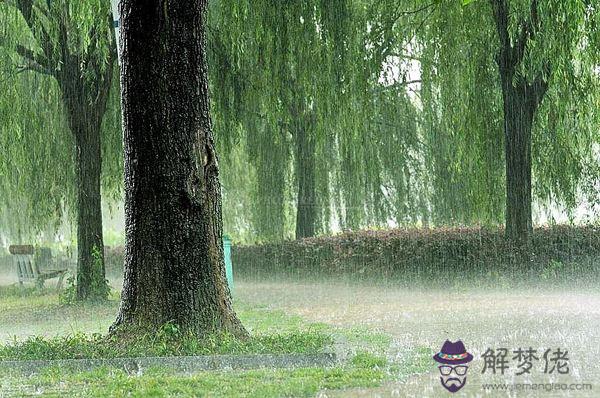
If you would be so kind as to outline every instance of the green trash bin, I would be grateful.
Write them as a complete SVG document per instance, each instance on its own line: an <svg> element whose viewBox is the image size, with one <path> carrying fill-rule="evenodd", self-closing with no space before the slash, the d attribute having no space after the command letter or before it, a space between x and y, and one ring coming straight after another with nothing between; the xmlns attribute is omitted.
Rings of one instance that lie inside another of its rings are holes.
<svg viewBox="0 0 600 398"><path fill-rule="evenodd" d="M233 272L231 254L231 241L228 235L223 235L224 258L225 262L226 270L226 276L229 288L232 293L234 286L233 281Z"/></svg>

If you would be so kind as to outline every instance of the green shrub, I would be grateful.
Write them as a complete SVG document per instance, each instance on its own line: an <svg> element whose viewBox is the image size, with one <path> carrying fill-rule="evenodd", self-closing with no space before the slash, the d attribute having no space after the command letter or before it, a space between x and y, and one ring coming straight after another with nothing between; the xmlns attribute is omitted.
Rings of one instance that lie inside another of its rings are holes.
<svg viewBox="0 0 600 398"><path fill-rule="evenodd" d="M553 280L559 278L563 274L565 269L565 265L561 261L551 260L548 264L541 272L541 278L545 280Z"/></svg>
<svg viewBox="0 0 600 398"><path fill-rule="evenodd" d="M273 277L297 278L346 277L365 279L401 281L408 284L433 283L437 285L459 287L465 285L467 279L481 281L495 286L508 287L519 281L565 281L597 284L600 277L600 227L592 225L584 226L561 226L535 228L529 247L516 247L506 240L502 229L479 228L473 227L421 229L398 229L350 232L329 236L257 245L237 245L232 247L232 260L236 276L246 279L261 279ZM122 276L123 258L123 246L105 249L105 260L108 274Z"/></svg>

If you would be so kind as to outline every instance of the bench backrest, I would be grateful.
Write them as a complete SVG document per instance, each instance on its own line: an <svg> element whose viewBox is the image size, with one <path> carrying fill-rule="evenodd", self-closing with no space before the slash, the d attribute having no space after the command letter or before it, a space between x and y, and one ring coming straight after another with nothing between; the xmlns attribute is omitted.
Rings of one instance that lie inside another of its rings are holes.
<svg viewBox="0 0 600 398"><path fill-rule="evenodd" d="M18 273L19 282L23 282L35 280L39 277L39 270L34 260L34 247L31 245L11 245L9 248L9 252L13 255L13 259Z"/></svg>

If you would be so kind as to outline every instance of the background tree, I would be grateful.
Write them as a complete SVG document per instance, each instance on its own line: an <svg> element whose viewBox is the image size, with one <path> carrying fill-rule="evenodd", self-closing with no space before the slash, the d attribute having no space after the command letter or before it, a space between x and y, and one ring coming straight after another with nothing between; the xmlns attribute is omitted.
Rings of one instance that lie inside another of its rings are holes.
<svg viewBox="0 0 600 398"><path fill-rule="evenodd" d="M225 169L225 208L235 207L238 202L247 202L254 215L250 220L258 239L280 239L291 236L300 238L328 232L332 221L345 229L386 224L400 202L407 199L405 185L397 189L402 200L394 200L394 183L405 184L405 178L414 179L413 168L405 166L416 157L406 144L414 139L397 139L401 131L414 138L416 134L415 115L406 96L406 90L383 90L379 81L383 59L372 50L374 43L369 41L369 29L373 16L362 1L341 0L328 2L214 2L210 13L211 51L211 79L215 97L216 135L226 157L242 145L248 149L248 162L256 173L255 188L248 198L238 189L240 196L226 194L230 173ZM377 96L387 96L386 102L394 94L399 96L400 109L410 111L398 116L383 112ZM376 136L374 127L386 127L394 138ZM399 159L398 167L388 170L392 157ZM390 189L385 192L381 184L386 184ZM413 186L415 195L420 191Z"/></svg>
<svg viewBox="0 0 600 398"><path fill-rule="evenodd" d="M507 225L507 234L520 229L516 241L526 241L532 218L557 205L571 215L581 202L597 203L598 166L593 152L598 139L598 58L597 7L593 2L578 0L563 2L520 0L500 1L418 0L365 2L361 0L286 2L225 0L210 3L208 55L217 147L225 161L221 163L225 227L235 240L262 241L325 234L331 231L396 225ZM68 127L61 101L51 102L61 93L55 79L31 68L29 61L18 54L17 44L30 47L38 57L43 53L14 2L1 1L2 17L6 20L1 74L3 134L0 138L10 149L3 164L1 188L13 213L4 212L3 219L26 219L45 224L73 207L76 189L69 183L77 177L65 166L76 152L60 151L65 145L75 147L74 138L60 135ZM119 150L112 127L120 125L117 101L109 106L102 137L102 187L107 194L120 184ZM98 10L91 3L70 8L71 31L87 40L91 15ZM505 125L522 129L522 143L511 147L521 160L515 167L507 157ZM511 227L509 208L519 212L524 228ZM536 83L547 82L543 101L535 94ZM48 7L46 2L32 3L35 16ZM511 178L509 171L517 167L522 178ZM10 227L26 234L21 221ZM505 112L506 92L514 103ZM100 40L99 55L110 55ZM91 81L95 73L80 74ZM510 188L519 195L503 195Z"/></svg>
<svg viewBox="0 0 600 398"><path fill-rule="evenodd" d="M102 123L107 110L115 60L114 44L109 5L102 1L72 3L68 1L2 0L0 6L3 29L0 43L11 61L4 66L13 70L3 83L11 88L0 95L5 105L1 135L7 148L1 169L8 178L4 180L3 196L10 198L4 209L20 215L20 224L43 225L50 219L59 220L63 208L72 209L77 218L77 244L78 250L77 299L102 298L107 294L104 272L101 203L102 149ZM115 177L106 180L105 187L115 187ZM71 178L69 163L73 157L75 175ZM70 138L60 134L66 129L72 133ZM73 151L65 151L65 146Z"/></svg>
<svg viewBox="0 0 600 398"><path fill-rule="evenodd" d="M598 19L598 9L592 2L575 0L562 2L546 1L495 0L462 2L454 1L416 1L403 7L383 1L381 40L391 54L403 54L418 60L421 80L419 92L426 148L429 152L426 157L432 183L431 205L436 223L495 223L505 218L507 237L517 242L527 242L532 223L532 197L540 204L552 202L573 210L579 198L593 194L588 188L598 177L593 147L598 139L597 117L594 110L598 97L598 57L593 45L598 39L594 28ZM502 202L498 190L506 190L507 194Z"/></svg>
<svg viewBox="0 0 600 398"><path fill-rule="evenodd" d="M240 337L248 335L232 309L230 293L225 276L222 237L221 197L218 164L209 112L208 78L206 52L206 0L171 0L166 2L138 0L122 0L121 5L122 25L121 35L122 50L122 100L124 133L126 229L125 278L119 315L112 329L114 333L131 328L154 332L168 322L178 325L184 333L199 335L225 331Z"/></svg>

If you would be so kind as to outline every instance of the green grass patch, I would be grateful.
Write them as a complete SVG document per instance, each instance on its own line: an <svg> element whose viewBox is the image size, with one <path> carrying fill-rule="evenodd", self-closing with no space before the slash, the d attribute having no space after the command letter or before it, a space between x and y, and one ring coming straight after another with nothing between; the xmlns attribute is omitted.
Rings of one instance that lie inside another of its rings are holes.
<svg viewBox="0 0 600 398"><path fill-rule="evenodd" d="M42 308L47 307L49 298L57 297L56 291L44 288L41 289L29 286L11 285L7 286L0 286L0 304L3 312L0 315L5 314L10 311L16 311L31 308Z"/></svg>
<svg viewBox="0 0 600 398"><path fill-rule="evenodd" d="M378 356L370 352L364 351L360 351L351 359L351 363L358 368L369 369L383 368L387 366L389 361L384 357Z"/></svg>
<svg viewBox="0 0 600 398"><path fill-rule="evenodd" d="M267 306L258 307L236 302L234 308L252 336L249 340L241 341L226 334L199 339L182 336L170 324L155 335L141 337L125 343L108 339L103 334L116 316L119 296L113 294L112 299L105 303L64 305L60 303L56 291L51 289L43 290L14 286L0 289L0 307L7 309L0 314L0 324L7 325L3 335L10 336L13 330L16 337L0 347L0 361L15 360L45 360L62 359L229 354L269 354L316 353L333 350L334 339L339 340L352 351L358 353L345 364L331 368L273 369L238 371L200 372L189 375L173 374L166 370L146 369L139 375L131 375L117 368L108 368L79 372L53 367L45 369L32 376L21 374L15 370L3 375L0 385L0 396L39 394L46 396L139 397L153 396L264 397L292 396L297 397L315 396L320 390L333 389L378 387L384 382L401 378L422 371L420 356L430 353L410 353L399 363L389 363L384 355L392 342L389 335L362 327L348 329L325 324L306 322L302 317L271 309ZM90 330L97 330L103 333L93 334ZM36 337L24 337L35 332Z"/></svg>
<svg viewBox="0 0 600 398"><path fill-rule="evenodd" d="M283 311L270 309L264 306L258 306L252 307L244 303L235 303L235 310L246 329L251 333L255 332L263 334L272 333L286 333L302 331L325 331L329 327L316 323L308 323L299 316L287 314Z"/></svg>
<svg viewBox="0 0 600 398"><path fill-rule="evenodd" d="M189 375L173 374L161 369L145 369L142 375L133 376L122 370L109 368L104 368L83 372L74 372L54 367L46 369L34 376L24 377L15 371L5 375L0 385L0 395L14 393L25 395L30 393L42 394L46 396L93 397L165 397L170 396L237 397L313 397L321 390L336 390L348 388L372 388L377 387L388 381L401 380L413 374L426 372L431 366L430 355L432 351L428 348L418 348L408 352L400 363L390 364L387 359L369 352L358 352L347 365L330 368L268 369L241 371L200 372Z"/></svg>
<svg viewBox="0 0 600 398"><path fill-rule="evenodd" d="M0 286L0 300L4 301L5 300L17 298L21 299L22 298L40 297L55 294L55 291L45 288L40 289L33 286L23 286L16 284L11 285Z"/></svg>
<svg viewBox="0 0 600 398"><path fill-rule="evenodd" d="M398 375L398 379L402 380L411 375L423 374L432 369L432 357L436 352L429 347L418 347L407 351L400 360L389 367L389 372L394 375Z"/></svg>
<svg viewBox="0 0 600 398"><path fill-rule="evenodd" d="M284 396L303 397L313 397L319 390L358 387L376 387L386 378L385 374L382 370L356 367L339 367L335 368L268 369L245 371L213 372L201 372L190 375L173 375L154 369L149 370L141 376L130 376L124 371L105 368L90 372L72 373L55 368L48 369L42 374L26 379L15 377L6 377L0 386L0 392L17 391L22 394L33 392L47 396L92 397L154 397L187 396L228 397L280 397Z"/></svg>
<svg viewBox="0 0 600 398"><path fill-rule="evenodd" d="M96 329L105 330L115 318L118 307L118 294L113 293L111 301L98 303L60 304L57 292L53 290L38 289L18 286L0 286L0 307L4 308L0 316L0 323L8 325L15 330L15 335L8 343L0 344L0 360L52 360L56 359L103 358L227 354L262 354L317 353L329 350L333 342L332 334L321 325L312 325L295 316L290 316L281 311L271 311L265 308L253 308L243 304L236 306L237 313L253 336L247 340L239 340L229 335L218 335L200 339L181 335L174 325L167 325L155 335L141 336L125 343L108 338L101 333L86 333L86 327L93 321L105 326ZM56 336L42 336L24 337L26 331L57 331ZM68 320L76 321L84 330L73 329Z"/></svg>
<svg viewBox="0 0 600 398"><path fill-rule="evenodd" d="M250 339L240 340L228 334L216 335L201 339L173 334L165 329L155 335L142 336L136 339L134 344L130 341L124 344L117 340L98 334L89 335L77 334L52 338L33 337L20 341L16 340L8 344L0 344L0 361L13 360L39 360L117 358L130 357L163 356L181 356L223 354L263 354L318 353L326 351L331 347L333 340L330 335L319 332L294 332L282 334L254 335Z"/></svg>
<svg viewBox="0 0 600 398"><path fill-rule="evenodd" d="M380 354L384 353L389 347L393 339L388 334L371 330L365 327L355 327L350 329L341 328L337 328L336 332L344 341L348 346L356 347L359 351L362 350L374 351Z"/></svg>
<svg viewBox="0 0 600 398"><path fill-rule="evenodd" d="M88 335L87 339L91 339L93 333L104 334L115 319L118 311L119 299L118 292L113 291L109 301L93 303L77 303L68 305L60 303L58 293L53 289L45 289L39 290L32 288L16 286L0 286L0 326L0 344L4 341L11 340L22 341L25 336L37 335L52 339L53 336L77 336L79 340L80 335ZM236 302L235 309L243 324L252 335L287 335L289 340L303 333L314 334L320 332L324 334L331 334L331 328L322 324L309 323L300 317L287 314L279 310L272 310L265 307L254 307L244 303Z"/></svg>

